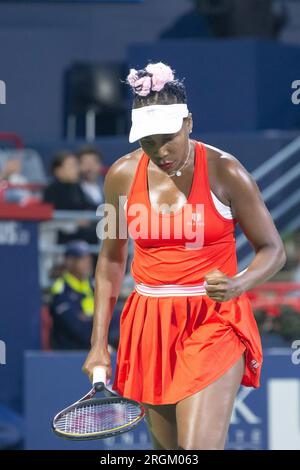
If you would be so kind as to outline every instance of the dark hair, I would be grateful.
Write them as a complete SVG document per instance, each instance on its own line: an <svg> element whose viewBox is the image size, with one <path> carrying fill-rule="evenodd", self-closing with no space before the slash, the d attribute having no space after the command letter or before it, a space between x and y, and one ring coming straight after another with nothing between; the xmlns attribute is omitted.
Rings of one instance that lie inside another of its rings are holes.
<svg viewBox="0 0 300 470"><path fill-rule="evenodd" d="M76 157L72 151L68 150L61 150L55 154L51 164L51 171L53 175L55 171L55 170L61 167L69 157Z"/></svg>
<svg viewBox="0 0 300 470"><path fill-rule="evenodd" d="M79 159L84 155L88 154L92 154L95 155L99 162L101 162L103 161L103 157L101 153L95 146L89 145L88 144L79 148L78 152L77 150L77 155Z"/></svg>
<svg viewBox="0 0 300 470"><path fill-rule="evenodd" d="M163 89L159 91L155 91L151 90L148 95L144 96L137 94L132 86L130 87L134 96L133 101L132 108L138 108L154 104L168 104L183 103L187 103L187 95L184 83L184 77L182 80L174 79L168 82L164 85ZM152 76L151 72L150 74L145 68L143 69L137 70L138 78L146 76Z"/></svg>

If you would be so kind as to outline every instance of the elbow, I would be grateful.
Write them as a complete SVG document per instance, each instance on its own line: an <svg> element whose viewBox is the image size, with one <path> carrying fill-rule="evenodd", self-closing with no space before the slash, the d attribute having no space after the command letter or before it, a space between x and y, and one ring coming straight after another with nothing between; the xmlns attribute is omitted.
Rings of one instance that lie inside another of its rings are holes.
<svg viewBox="0 0 300 470"><path fill-rule="evenodd" d="M271 263L275 272L273 273L275 274L281 270L285 265L287 260L287 256L285 248L282 242L278 243L273 243L267 244L259 248L256 252L260 250L261 249L267 249L268 251L268 256Z"/></svg>
<svg viewBox="0 0 300 470"><path fill-rule="evenodd" d="M286 251L284 246L283 245L281 252L281 260L282 264L280 268L281 270L284 267L287 261L287 256Z"/></svg>
<svg viewBox="0 0 300 470"><path fill-rule="evenodd" d="M274 258L276 259L277 267L277 272L281 270L285 265L287 260L287 256L285 248L283 244L282 245L281 243L279 247L276 247L276 252L275 250Z"/></svg>

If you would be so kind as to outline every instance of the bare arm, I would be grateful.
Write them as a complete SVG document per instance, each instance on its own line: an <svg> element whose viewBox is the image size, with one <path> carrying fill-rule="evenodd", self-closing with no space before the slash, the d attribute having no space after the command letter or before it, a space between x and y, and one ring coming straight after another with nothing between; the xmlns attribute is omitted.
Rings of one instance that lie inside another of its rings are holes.
<svg viewBox="0 0 300 470"><path fill-rule="evenodd" d="M92 347L107 348L108 344L108 332L110 323L114 308L118 298L126 266L127 252L127 240L104 240L103 245L98 258L95 275L95 306L91 344Z"/></svg>
<svg viewBox="0 0 300 470"><path fill-rule="evenodd" d="M122 164L116 162L110 169L106 176L104 185L105 205L105 216L108 223L104 230L112 230L103 241L101 249L98 258L95 275L95 302L93 324L93 328L91 340L91 350L83 366L83 370L91 379L94 366L102 365L106 367L106 373L108 379L112 374L110 359L110 355L108 351L108 333L112 315L119 295L122 282L126 267L126 263L128 252L128 247L127 228L126 231L126 238L119 237L119 214L122 210L119 206L119 196L124 194L124 174L122 171Z"/></svg>
<svg viewBox="0 0 300 470"><path fill-rule="evenodd" d="M226 199L230 202L233 212L239 223L243 232L251 244L255 252L255 256L247 268L230 279L223 275L221 280L220 272L213 271L207 277L208 285L207 290L208 294L216 300L227 300L240 294L266 281L276 274L284 265L286 261L286 255L284 246L270 214L263 200L257 184L251 175L237 159L230 155L222 155L219 164L219 178L224 183L223 188Z"/></svg>

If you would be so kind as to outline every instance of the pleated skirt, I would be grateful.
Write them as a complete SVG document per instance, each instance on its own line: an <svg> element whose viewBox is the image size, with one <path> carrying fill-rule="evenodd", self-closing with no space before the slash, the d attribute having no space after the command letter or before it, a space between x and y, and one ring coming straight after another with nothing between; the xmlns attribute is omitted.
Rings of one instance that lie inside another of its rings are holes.
<svg viewBox="0 0 300 470"><path fill-rule="evenodd" d="M220 377L231 368L244 352L246 360L244 373L241 384L247 386L256 388L260 386L260 378L263 356L260 336L248 296L244 293L238 297L225 302L217 302L211 299L207 295L155 297L142 295L133 289L125 303L120 318L120 339L117 353L116 368L112 388L122 396L144 403L156 405L165 404L173 404L204 388Z"/></svg>

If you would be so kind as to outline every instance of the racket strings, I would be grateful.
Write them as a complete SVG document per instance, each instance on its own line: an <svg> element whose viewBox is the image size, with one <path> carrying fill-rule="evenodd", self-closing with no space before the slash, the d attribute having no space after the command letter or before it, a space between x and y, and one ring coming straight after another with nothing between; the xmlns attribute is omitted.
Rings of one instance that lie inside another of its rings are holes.
<svg viewBox="0 0 300 470"><path fill-rule="evenodd" d="M135 421L141 415L141 411L139 407L131 403L121 402L123 403L101 403L91 404L75 408L66 413L59 418L56 423L56 429L64 433L69 434L83 435L104 433L112 431L121 427L128 426Z"/></svg>

